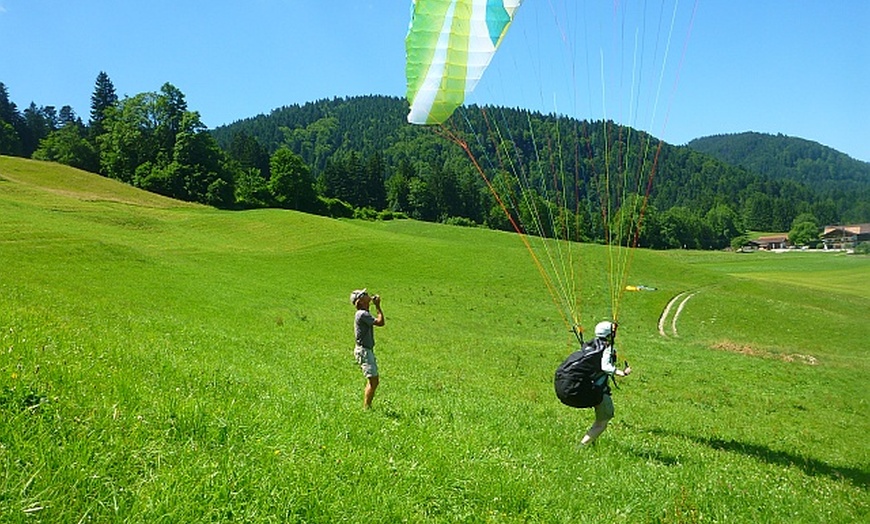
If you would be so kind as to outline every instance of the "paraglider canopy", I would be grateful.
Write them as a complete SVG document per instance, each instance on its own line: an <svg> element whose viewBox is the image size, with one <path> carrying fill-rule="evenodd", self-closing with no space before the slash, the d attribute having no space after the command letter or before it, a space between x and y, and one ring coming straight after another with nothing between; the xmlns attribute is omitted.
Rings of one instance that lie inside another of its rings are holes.
<svg viewBox="0 0 870 524"><path fill-rule="evenodd" d="M409 122L415 124L439 124L444 122L463 102L479 81L508 29L521 0L414 0L411 22L406 40L406 55L407 98L410 104Z"/></svg>

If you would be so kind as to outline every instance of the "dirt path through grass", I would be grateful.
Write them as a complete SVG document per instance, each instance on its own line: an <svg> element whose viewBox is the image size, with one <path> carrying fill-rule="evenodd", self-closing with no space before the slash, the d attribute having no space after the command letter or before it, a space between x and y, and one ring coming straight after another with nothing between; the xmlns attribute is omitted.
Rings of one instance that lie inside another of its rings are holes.
<svg viewBox="0 0 870 524"><path fill-rule="evenodd" d="M672 336L678 336L677 325L678 318L686 304L691 298L697 294L697 291L684 291L673 297L667 304L659 318L658 325L658 329L661 336L666 337L668 336L665 330L665 324L674 305L679 301L679 303L674 313L670 323L670 329Z"/></svg>

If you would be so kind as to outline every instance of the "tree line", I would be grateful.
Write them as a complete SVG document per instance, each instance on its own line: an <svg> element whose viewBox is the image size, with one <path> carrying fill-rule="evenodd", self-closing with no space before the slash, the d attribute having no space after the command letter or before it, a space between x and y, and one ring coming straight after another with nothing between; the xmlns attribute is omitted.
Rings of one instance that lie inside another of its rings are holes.
<svg viewBox="0 0 870 524"><path fill-rule="evenodd" d="M509 229L509 221L463 150L430 129L405 123L406 101L392 97L372 96L324 100L286 107L212 130L205 129L197 112L189 109L183 92L168 82L157 91L119 98L108 75L101 71L95 83L88 122L83 122L70 107L30 106L20 113L0 82L0 153L58 162L101 174L165 196L230 209L277 207L340 217L388 218L402 215L421 220ZM657 158L657 174L638 237L638 245L656 248L723 248L740 239L746 230L787 231L802 223L823 224L840 222L854 211L848 199L810 189L807 185L787 178L769 179L745 168L733 166L692 149L663 144ZM459 117L478 130L487 127L482 115L495 114L517 153L532 163L552 161L541 157L542 144L561 139L564 150L585 152L561 159L565 169L578 174L569 190L578 197L570 216L580 226L577 240L605 242L607 232L594 191L608 162L602 140L610 140L609 147L629 147L629 140L653 142L652 136L609 122L583 122L507 108L467 108ZM467 138L478 158L496 158L499 145L482 142L455 124L457 132ZM641 194L627 194L624 199L641 198Z"/></svg>

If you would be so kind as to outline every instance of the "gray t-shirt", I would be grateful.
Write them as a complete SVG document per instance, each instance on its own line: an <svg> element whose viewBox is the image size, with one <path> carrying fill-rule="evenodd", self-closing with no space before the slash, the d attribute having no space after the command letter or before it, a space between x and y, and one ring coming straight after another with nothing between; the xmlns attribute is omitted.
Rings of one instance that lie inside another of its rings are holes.
<svg viewBox="0 0 870 524"><path fill-rule="evenodd" d="M362 309L357 311L355 317L355 331L356 347L364 347L369 349L373 349L375 344L374 337L374 328L375 317L367 310Z"/></svg>

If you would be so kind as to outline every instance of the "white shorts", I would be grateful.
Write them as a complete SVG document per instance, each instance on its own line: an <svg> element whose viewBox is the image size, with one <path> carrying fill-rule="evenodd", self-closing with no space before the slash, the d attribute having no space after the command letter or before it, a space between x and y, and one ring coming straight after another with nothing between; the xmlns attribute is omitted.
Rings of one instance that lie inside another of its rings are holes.
<svg viewBox="0 0 870 524"><path fill-rule="evenodd" d="M356 361L360 366L365 377L368 378L379 376L377 363L374 351L373 349L357 346L354 350L354 356Z"/></svg>

